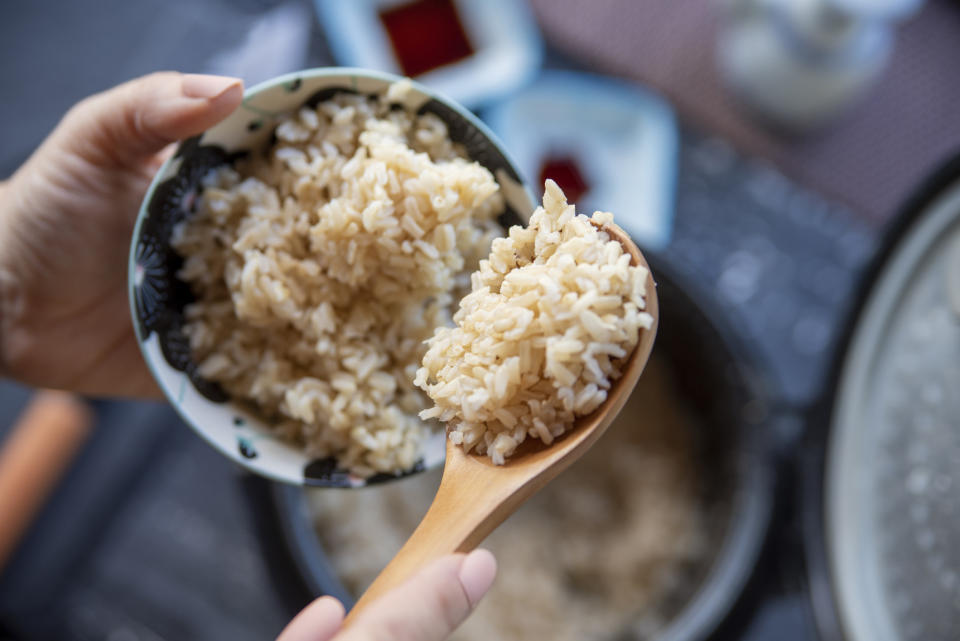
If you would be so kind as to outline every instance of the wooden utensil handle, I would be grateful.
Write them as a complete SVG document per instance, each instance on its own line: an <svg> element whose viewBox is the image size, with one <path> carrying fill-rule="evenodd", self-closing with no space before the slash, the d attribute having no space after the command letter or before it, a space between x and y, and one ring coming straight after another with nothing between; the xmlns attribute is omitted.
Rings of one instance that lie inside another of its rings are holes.
<svg viewBox="0 0 960 641"><path fill-rule="evenodd" d="M349 625L355 618L358 613L379 597L405 581L421 568L432 561L445 555L457 552L467 552L475 548L480 541L472 535L476 524L461 520L451 527L448 512L450 506L444 497L444 493L440 491L423 520L401 549L367 589L347 615L344 625Z"/></svg>
<svg viewBox="0 0 960 641"><path fill-rule="evenodd" d="M93 413L89 406L81 400L65 392L41 390L35 394L0 449L0 570L3 567L57 482L66 470L90 432L93 424Z"/></svg>
<svg viewBox="0 0 960 641"><path fill-rule="evenodd" d="M388 591L400 585L428 563L447 554L469 552L476 548L522 501L516 496L518 487L515 483L490 483L491 470L464 453L462 448L448 442L444 475L434 500L424 518L403 547L372 583L347 615L344 625L349 625L364 608ZM508 478L513 474L509 468L501 468L494 473L500 478Z"/></svg>

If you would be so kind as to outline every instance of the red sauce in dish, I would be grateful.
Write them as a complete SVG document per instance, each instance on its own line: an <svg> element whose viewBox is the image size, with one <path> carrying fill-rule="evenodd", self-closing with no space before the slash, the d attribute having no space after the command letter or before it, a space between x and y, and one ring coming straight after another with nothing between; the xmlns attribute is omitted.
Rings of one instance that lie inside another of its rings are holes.
<svg viewBox="0 0 960 641"><path fill-rule="evenodd" d="M386 29L393 49L404 74L408 76L416 76L431 70L466 58L474 52L452 0L416 0L380 11L379 16Z"/></svg>
<svg viewBox="0 0 960 641"><path fill-rule="evenodd" d="M576 204L582 196L589 191L590 187L574 158L568 155L547 156L542 162L539 174L539 186L543 185L546 179L553 179L563 191L568 201Z"/></svg>

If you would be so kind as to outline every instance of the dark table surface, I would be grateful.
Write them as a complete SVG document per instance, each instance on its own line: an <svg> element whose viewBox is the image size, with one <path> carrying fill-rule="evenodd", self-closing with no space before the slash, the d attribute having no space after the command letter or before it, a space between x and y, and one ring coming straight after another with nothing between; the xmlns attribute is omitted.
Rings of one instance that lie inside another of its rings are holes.
<svg viewBox="0 0 960 641"><path fill-rule="evenodd" d="M268 505L269 483L246 475L192 434L165 404L98 402L98 428L0 580L0 634L19 639L270 639L309 597L285 552ZM674 239L659 258L686 281L703 305L724 316L756 354L773 404L788 409L772 428L787 451L803 429L802 412L819 398L851 292L876 246L880 229L855 212L821 198L759 160L742 155L724 140L683 128ZM0 158L0 176L11 173L74 101L130 77L165 67L197 72L227 66L221 52L232 49L241 62L246 35L276 2L211 0L205 3L107 0L81 3L33 2L8 6L0 29L5 55L0 58L0 115L5 123ZM717 639L815 639L798 562L800 541L788 478L773 532L758 575L730 624L719 633ZM12 384L0 384L0 438L24 404L30 392ZM331 62L314 24L301 59L280 60L291 69ZM310 17L308 5L288 4ZM550 64L566 64L557 55Z"/></svg>

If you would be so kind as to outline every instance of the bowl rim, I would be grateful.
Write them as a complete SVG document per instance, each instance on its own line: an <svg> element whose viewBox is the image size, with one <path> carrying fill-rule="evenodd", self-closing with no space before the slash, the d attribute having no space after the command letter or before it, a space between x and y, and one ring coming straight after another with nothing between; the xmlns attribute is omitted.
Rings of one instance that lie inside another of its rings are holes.
<svg viewBox="0 0 960 641"><path fill-rule="evenodd" d="M144 222L148 218L150 205L160 184L166 180L169 167L176 162L186 140L176 142L176 150L156 171L142 199L131 236L127 267L127 295L134 335L143 360L164 396L180 418L191 430L222 455L251 472L274 481L301 487L310 486L310 481L299 468L293 473L283 473L261 464L259 459L236 458L227 447L215 440L206 428L202 428L162 384L152 355L147 352L145 338L141 333L136 297L137 252ZM443 93L429 88L413 79L392 73L363 68L334 66L309 68L280 75L246 88L239 109L249 100L266 91L306 78L353 79L359 77L382 81L390 84L403 80L409 81L415 90L453 110L462 118L481 132L503 157L508 166L519 179L519 184L531 202L537 202L528 183L518 169L517 163L498 136L472 112Z"/></svg>

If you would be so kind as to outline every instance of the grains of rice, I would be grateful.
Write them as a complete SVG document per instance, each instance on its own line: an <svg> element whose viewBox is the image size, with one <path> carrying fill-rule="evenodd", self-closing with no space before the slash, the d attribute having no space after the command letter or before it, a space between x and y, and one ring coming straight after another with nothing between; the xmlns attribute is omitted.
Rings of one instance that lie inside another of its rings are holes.
<svg viewBox="0 0 960 641"><path fill-rule="evenodd" d="M447 422L449 438L469 451L488 454L493 462L501 465L528 436L549 444L571 427L576 417L589 414L603 403L611 384L619 376L622 363L637 344L640 330L652 327L652 317L644 311L647 269L629 264L632 259L619 242L593 225L587 216L577 215L555 182L547 180L543 205L533 213L528 227L512 227L507 238L494 239L490 255L472 276L472 291L462 300L454 318L457 327L440 327L432 338L414 382L428 393L435 406L420 413L421 418ZM613 222L611 213L595 212L592 219L600 225Z"/></svg>
<svg viewBox="0 0 960 641"><path fill-rule="evenodd" d="M495 221L504 204L493 176L451 142L445 124L434 115L389 108L410 86L397 82L385 100L345 93L285 117L275 128L276 144L266 151L208 175L196 214L174 229L172 245L185 258L179 277L189 283L197 300L185 309L185 330L202 376L219 383L236 399L250 403L284 435L318 456L332 455L359 476L408 469L418 461L422 442L434 426L416 417L428 403L412 381L424 350L423 341L438 327L449 323L453 304L469 285L469 275L502 231Z"/></svg>

